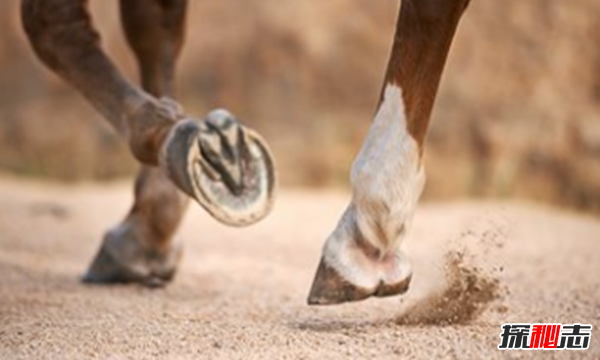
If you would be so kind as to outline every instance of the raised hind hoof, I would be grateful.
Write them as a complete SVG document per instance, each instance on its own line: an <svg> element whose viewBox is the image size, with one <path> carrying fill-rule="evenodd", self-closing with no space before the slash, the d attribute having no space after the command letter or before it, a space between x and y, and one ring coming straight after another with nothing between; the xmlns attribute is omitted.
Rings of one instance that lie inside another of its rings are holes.
<svg viewBox="0 0 600 360"><path fill-rule="evenodd" d="M171 281L176 273L176 269L182 254L182 247L175 245L163 250L146 249L126 227L122 225L107 233L97 254L87 272L82 278L83 283L98 284L131 283L138 283L150 287L162 287Z"/></svg>
<svg viewBox="0 0 600 360"><path fill-rule="evenodd" d="M170 132L161 153L160 163L170 178L181 189L193 198L217 220L230 226L247 226L260 220L268 214L272 206L276 181L273 159L266 143L257 133L243 126L226 110L215 110L203 121L184 120L176 124Z"/></svg>

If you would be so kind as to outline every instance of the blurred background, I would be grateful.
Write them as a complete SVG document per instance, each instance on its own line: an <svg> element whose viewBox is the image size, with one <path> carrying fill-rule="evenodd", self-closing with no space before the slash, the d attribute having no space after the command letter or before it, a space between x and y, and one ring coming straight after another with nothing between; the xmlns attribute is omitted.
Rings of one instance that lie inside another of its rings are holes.
<svg viewBox="0 0 600 360"><path fill-rule="evenodd" d="M427 187L424 198L438 200L459 197L525 198L600 215L600 2L596 0L512 0L496 1L474 0L460 26L443 79L426 146ZM392 41L399 2L395 0L308 0L284 2L272 0L190 0L187 42L180 61L177 89L178 98L189 113L201 116L216 107L226 107L265 136L275 152L284 186L348 187L348 172L372 119ZM81 96L36 61L22 31L19 18L19 0L0 1L0 172L19 176L66 181L109 180L133 176L137 167L123 142ZM91 1L92 13L107 52L129 78L138 79L135 62L123 39L116 1Z"/></svg>

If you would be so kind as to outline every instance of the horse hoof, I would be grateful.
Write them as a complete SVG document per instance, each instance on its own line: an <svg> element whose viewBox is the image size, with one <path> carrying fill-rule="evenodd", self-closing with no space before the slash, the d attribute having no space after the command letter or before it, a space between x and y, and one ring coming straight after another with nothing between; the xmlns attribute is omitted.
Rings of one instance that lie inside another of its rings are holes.
<svg viewBox="0 0 600 360"><path fill-rule="evenodd" d="M363 300L372 297L386 297L404 294L408 291L411 280L411 275L394 283L387 283L380 281L378 285L371 289L355 285L342 277L334 268L327 265L323 259L322 259L318 267L307 301L309 305L332 305Z"/></svg>
<svg viewBox="0 0 600 360"><path fill-rule="evenodd" d="M247 226L264 218L270 211L273 203L276 178L273 158L265 141L255 132L243 126L227 110L215 110L203 121L184 120L176 124L170 132L161 153L160 164L174 183L187 194L193 198L217 220L230 226Z"/></svg>
<svg viewBox="0 0 600 360"><path fill-rule="evenodd" d="M82 278L82 282L92 284L137 283L150 287L161 287L173 280L182 252L182 246L173 245L170 249L159 252L155 250L145 249L139 242L134 230L126 224L118 227L107 233L97 254L87 272Z"/></svg>

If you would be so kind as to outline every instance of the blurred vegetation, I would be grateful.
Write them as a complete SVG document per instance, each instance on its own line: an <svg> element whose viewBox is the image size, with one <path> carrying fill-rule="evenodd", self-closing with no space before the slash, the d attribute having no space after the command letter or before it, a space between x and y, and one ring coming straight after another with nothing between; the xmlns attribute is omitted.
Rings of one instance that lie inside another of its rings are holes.
<svg viewBox="0 0 600 360"><path fill-rule="evenodd" d="M463 196L523 197L600 213L600 14L600 2L593 0L516 0L492 1L474 0L462 22L449 61L430 128L426 151L428 179L426 197L439 199ZM308 186L347 186L348 171L372 118L389 52L399 3L395 0L377 1L305 0L285 3L272 0L190 0L187 42L179 67L178 97L189 113L201 115L216 107L226 107L263 133L274 149L284 184ZM106 179L131 175L137 167L123 143L83 99L36 61L21 31L17 0L0 1L0 168L6 172L65 180ZM91 1L92 12L107 51L130 78L137 78L135 63L122 37L116 1Z"/></svg>

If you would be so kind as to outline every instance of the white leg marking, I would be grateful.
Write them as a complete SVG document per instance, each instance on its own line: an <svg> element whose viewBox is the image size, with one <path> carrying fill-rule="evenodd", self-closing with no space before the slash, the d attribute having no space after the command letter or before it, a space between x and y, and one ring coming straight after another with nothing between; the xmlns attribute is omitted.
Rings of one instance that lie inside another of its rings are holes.
<svg viewBox="0 0 600 360"><path fill-rule="evenodd" d="M425 183L425 174L420 159L419 146L407 129L406 115L401 88L394 84L388 84L385 90L383 100L361 150L354 162L351 172L351 182L353 190L352 202L325 244L324 255L327 264L337 270L339 274L354 285L368 289L375 288L381 281L392 283L405 279L411 272L410 265L401 251L401 244L412 217ZM376 266L356 244L357 231L363 240L379 251L381 258L397 258L395 269L388 266Z"/></svg>

